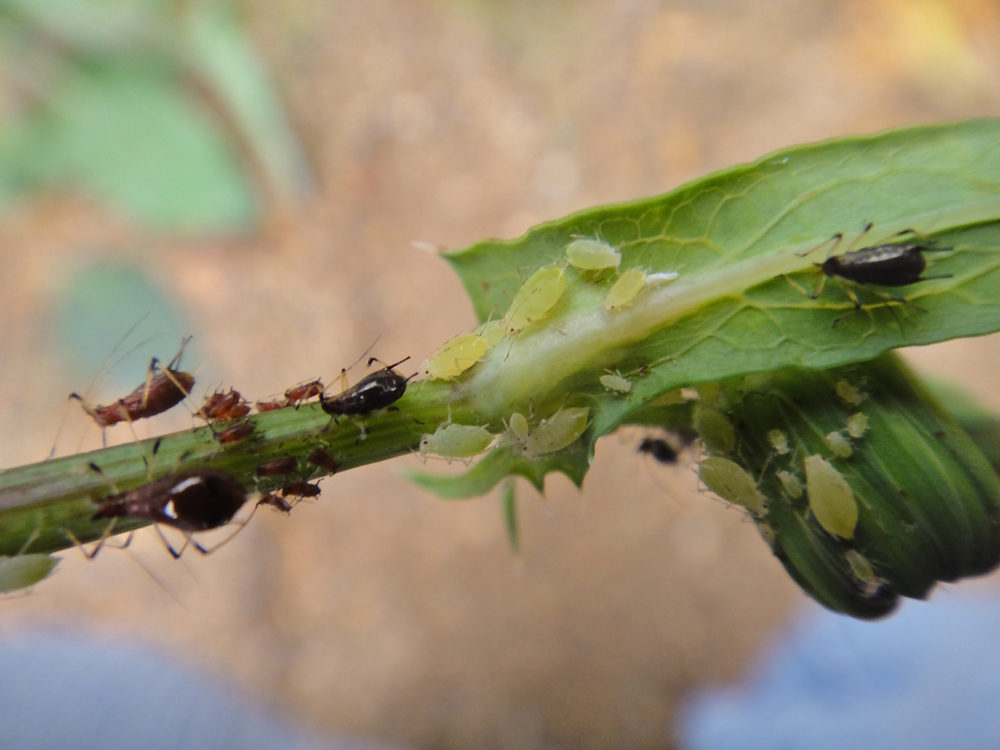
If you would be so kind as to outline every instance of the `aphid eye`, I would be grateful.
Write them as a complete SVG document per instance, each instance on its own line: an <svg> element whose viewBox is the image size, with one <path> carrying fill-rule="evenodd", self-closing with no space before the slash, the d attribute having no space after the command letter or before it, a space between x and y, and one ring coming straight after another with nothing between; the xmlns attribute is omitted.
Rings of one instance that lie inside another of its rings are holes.
<svg viewBox="0 0 1000 750"><path fill-rule="evenodd" d="M599 271L618 267L621 261L621 255L617 248L605 242L596 239L586 238L580 238L571 242L566 246L565 250L569 264L578 269L586 271Z"/></svg>

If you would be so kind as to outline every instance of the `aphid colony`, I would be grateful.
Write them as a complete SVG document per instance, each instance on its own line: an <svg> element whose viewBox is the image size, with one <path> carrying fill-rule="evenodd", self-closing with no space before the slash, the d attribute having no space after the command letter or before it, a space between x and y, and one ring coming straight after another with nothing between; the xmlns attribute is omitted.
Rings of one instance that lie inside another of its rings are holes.
<svg viewBox="0 0 1000 750"><path fill-rule="evenodd" d="M302 460L290 455L265 460L256 467L257 483L249 489L232 475L215 467L202 466L165 474L138 487L98 499L92 520L110 519L94 549L84 553L93 558L113 532L116 520L124 518L151 521L168 551L176 558L190 545L203 554L211 551L192 538L193 533L215 529L230 523L254 490L262 493L256 507L264 504L288 513L299 499L319 496L321 488L305 480L318 474L334 474L341 465L325 447L316 447ZM336 418L345 414L358 419L387 408L404 395L409 378L394 371L405 359L368 374L352 387L346 387L346 372L342 371L343 391L333 396L326 396L320 380L307 381L286 390L283 401L258 402L258 411L270 411L276 408L297 407L310 398L319 397L321 409ZM102 429L114 424L152 417L176 405L191 393L196 378L178 369L181 355L189 337L164 371L159 370L156 359L151 360L144 383L124 397L108 405L92 407L78 394L71 394ZM246 419L253 409L236 389L211 392L193 415L204 420L221 447L252 438L256 424ZM158 527L167 525L183 533L184 543L179 550L173 547ZM152 458L157 454L162 441L155 441ZM103 475L101 468L91 462L90 469ZM66 529L66 534L76 543L73 533Z"/></svg>
<svg viewBox="0 0 1000 750"><path fill-rule="evenodd" d="M535 270L522 284L511 301L507 311L501 319L488 321L472 332L459 334L445 343L420 365L420 373L430 380L454 380L478 363L495 346L506 338L518 336L527 329L551 317L566 297L570 267L586 282L608 288L601 306L612 315L632 305L646 289L672 281L679 275L675 272L651 272L633 267L617 274L623 258L619 249L600 239L581 237L572 240L564 247L565 259L562 263L545 265ZM609 373L599 379L606 389L626 394L632 385L618 373Z"/></svg>

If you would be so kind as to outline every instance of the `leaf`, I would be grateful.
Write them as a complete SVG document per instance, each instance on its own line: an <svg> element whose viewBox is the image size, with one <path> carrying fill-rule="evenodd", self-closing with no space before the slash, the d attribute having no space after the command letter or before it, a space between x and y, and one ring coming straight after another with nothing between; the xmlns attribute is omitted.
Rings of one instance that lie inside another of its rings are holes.
<svg viewBox="0 0 1000 750"><path fill-rule="evenodd" d="M592 441L673 388L794 365L824 368L872 358L892 348L1000 330L1000 170L1000 120L986 119L948 125L919 127L789 148L750 164L721 171L656 198L584 211L534 228L517 240L484 242L446 256L469 292L480 320L501 318L525 278L541 266L565 263L564 247L578 237L592 237L613 244L623 255L619 272L596 276L567 267L566 293L550 317L499 343L466 377L462 394L473 409L498 418L527 405L552 409L569 394L582 394L592 405ZM873 287L855 287L866 306L855 312L844 282L831 278L817 300L808 296L822 277L816 265L830 254L895 240L907 228L954 252L928 253L929 274L951 276L898 289L910 304L887 304L887 294ZM635 267L649 273L678 272L677 280L650 287L619 312L604 309L601 302L619 275ZM598 381L610 369L631 380L628 394L606 392ZM840 244L830 240L838 232L845 236Z"/></svg>
<svg viewBox="0 0 1000 750"><path fill-rule="evenodd" d="M0 593L8 593L29 587L48 577L59 562L59 558L50 555L33 553L19 555L12 557L0 557Z"/></svg>

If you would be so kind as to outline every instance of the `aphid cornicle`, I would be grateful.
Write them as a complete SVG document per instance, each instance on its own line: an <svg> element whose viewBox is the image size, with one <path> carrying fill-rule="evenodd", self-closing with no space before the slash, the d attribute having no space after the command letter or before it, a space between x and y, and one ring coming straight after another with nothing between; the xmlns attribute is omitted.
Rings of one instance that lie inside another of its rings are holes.
<svg viewBox="0 0 1000 750"><path fill-rule="evenodd" d="M173 527L185 533L186 542L205 555L209 551L190 537L190 533L214 529L229 523L246 501L246 491L242 484L227 473L213 468L201 467L163 476L147 484L102 500L92 520L123 518L141 519ZM175 559L184 551L178 552L164 540L168 550ZM89 556L94 556L100 547L98 542L98 547Z"/></svg>
<svg viewBox="0 0 1000 750"><path fill-rule="evenodd" d="M163 413L182 401L192 390L195 380L193 375L176 369L180 362L185 347L190 340L190 336L183 339L180 349L168 364L165 370L159 370L156 358L151 359L147 372L146 380L129 394L115 402L107 405L89 406L82 396L74 392L69 397L80 401L83 409L100 427L104 428L124 421L131 422Z"/></svg>
<svg viewBox="0 0 1000 750"><path fill-rule="evenodd" d="M347 415L363 416L382 408L388 407L403 396L408 382L412 376L407 377L395 372L394 368L410 358L408 357L364 377L358 383L335 396L328 398L321 394L320 401L322 410L334 416ZM369 360L369 364L377 360L373 359Z"/></svg>

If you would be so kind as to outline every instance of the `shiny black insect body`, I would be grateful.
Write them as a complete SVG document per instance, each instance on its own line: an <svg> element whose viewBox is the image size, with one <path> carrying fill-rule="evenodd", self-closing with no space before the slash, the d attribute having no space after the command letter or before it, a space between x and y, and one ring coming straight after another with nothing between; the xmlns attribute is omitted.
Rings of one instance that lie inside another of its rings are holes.
<svg viewBox="0 0 1000 750"><path fill-rule="evenodd" d="M893 243L873 246L831 257L818 266L828 276L836 276L861 284L869 284L894 287L907 285L931 279L948 278L948 275L925 277L921 275L926 268L926 260L923 253L930 250L950 250L950 248L936 248L914 243Z"/></svg>
<svg viewBox="0 0 1000 750"><path fill-rule="evenodd" d="M333 397L320 396L321 407L325 412L334 416L345 415L363 416L382 408L388 407L404 395L409 378L396 373L393 368L406 361L408 357L402 360L370 374L361 379L358 383Z"/></svg>
<svg viewBox="0 0 1000 750"><path fill-rule="evenodd" d="M657 461L664 464L676 464L679 453L668 443L664 440L659 438L645 438L639 443L638 451L650 454Z"/></svg>
<svg viewBox="0 0 1000 750"><path fill-rule="evenodd" d="M202 467L163 476L149 483L123 493L111 496L101 501L92 520L123 518L141 519L173 527L184 533L187 547L188 542L204 555L210 551L189 537L191 533L217 528L230 522L247 500L246 490L241 483L228 474L216 469ZM184 548L178 553L156 528L172 557L179 558ZM100 548L103 539L88 557L93 557Z"/></svg>

